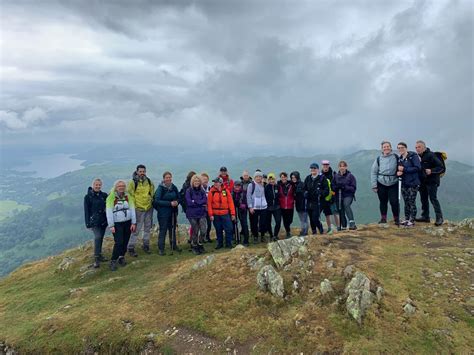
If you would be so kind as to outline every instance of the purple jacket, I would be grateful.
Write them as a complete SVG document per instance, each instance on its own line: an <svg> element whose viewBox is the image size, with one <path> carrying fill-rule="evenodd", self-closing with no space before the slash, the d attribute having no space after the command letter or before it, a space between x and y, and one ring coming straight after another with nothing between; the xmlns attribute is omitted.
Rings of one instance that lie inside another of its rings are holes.
<svg viewBox="0 0 474 355"><path fill-rule="evenodd" d="M340 198L339 197L339 192L342 191L342 198L349 197L354 197L356 190L357 186L355 177L351 173L350 171L346 171L345 175L341 175L339 171L335 175L331 186L332 190L336 192L336 199Z"/></svg>
<svg viewBox="0 0 474 355"><path fill-rule="evenodd" d="M207 198L206 193L203 188L196 189L191 187L186 190L185 197L187 205L186 213L186 217L189 219L201 218L206 216L207 212L206 213Z"/></svg>

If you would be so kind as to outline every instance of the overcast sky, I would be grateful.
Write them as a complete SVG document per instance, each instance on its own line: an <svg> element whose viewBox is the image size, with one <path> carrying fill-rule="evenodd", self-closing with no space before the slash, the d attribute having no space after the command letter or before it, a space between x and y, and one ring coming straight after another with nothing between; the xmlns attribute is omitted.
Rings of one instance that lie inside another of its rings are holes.
<svg viewBox="0 0 474 355"><path fill-rule="evenodd" d="M473 164L473 1L398 1L336 1L217 0L213 1L41 1L1 0L1 80L0 127L3 145L85 143L89 146L103 142L123 146L130 141L178 146L188 148L196 146L237 150L242 147L255 154L316 154L379 147L380 140L406 141L413 150L416 139L424 139L431 148L446 150L451 157Z"/></svg>

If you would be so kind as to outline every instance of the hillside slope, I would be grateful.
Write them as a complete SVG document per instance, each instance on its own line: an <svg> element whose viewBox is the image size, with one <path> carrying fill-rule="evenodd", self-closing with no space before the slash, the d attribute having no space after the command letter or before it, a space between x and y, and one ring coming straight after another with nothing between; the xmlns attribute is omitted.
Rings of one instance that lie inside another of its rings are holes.
<svg viewBox="0 0 474 355"><path fill-rule="evenodd" d="M259 245L196 257L186 250L181 254L163 257L143 254L113 274L105 265L98 270L90 269L91 244L87 244L41 261L25 265L0 281L0 343L7 344L20 352L63 353L81 352L120 353L144 351L151 353L217 352L222 353L314 352L319 351L339 352L442 353L468 353L474 351L474 303L472 282L474 249L472 223L470 228L451 225L440 228L421 226L411 230L373 225L363 226L356 232L342 232L332 236L308 236L307 254L295 255L290 264L277 270L284 279L285 297L279 298L260 290L255 281L262 264L275 265L266 245ZM348 284L347 265L365 274L371 281L371 289L376 286L384 289L383 296L371 306L360 327L346 312L344 287ZM332 283L333 291L323 296L319 285L326 278ZM409 302L415 312L411 315L402 309ZM108 238L105 252L110 255L112 243Z"/></svg>

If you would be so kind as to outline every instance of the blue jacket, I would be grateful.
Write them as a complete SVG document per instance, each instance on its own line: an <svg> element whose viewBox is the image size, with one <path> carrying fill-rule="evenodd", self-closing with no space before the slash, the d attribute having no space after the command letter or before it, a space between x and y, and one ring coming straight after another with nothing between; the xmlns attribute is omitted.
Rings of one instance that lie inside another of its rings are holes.
<svg viewBox="0 0 474 355"><path fill-rule="evenodd" d="M206 217L207 213L206 209L207 201L207 196L205 191L201 186L197 189L190 187L186 190L185 196L187 209L186 207L186 217L189 219L198 219L204 217Z"/></svg>
<svg viewBox="0 0 474 355"><path fill-rule="evenodd" d="M398 164L404 167L403 175L401 176L402 180L402 187L415 187L420 185L420 180L421 164L419 156L414 152L408 152L407 157L403 159L400 155Z"/></svg>
<svg viewBox="0 0 474 355"><path fill-rule="evenodd" d="M166 187L162 182L155 191L153 204L154 208L158 210L158 218L163 217L168 217L172 215L173 211L178 212L177 207L172 207L171 204L172 201L179 201L179 192L176 186L172 183L170 187Z"/></svg>

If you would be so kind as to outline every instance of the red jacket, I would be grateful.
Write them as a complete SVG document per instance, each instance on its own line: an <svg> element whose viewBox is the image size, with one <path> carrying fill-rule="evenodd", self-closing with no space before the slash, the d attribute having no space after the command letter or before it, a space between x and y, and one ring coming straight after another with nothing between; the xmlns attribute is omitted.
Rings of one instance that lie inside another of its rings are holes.
<svg viewBox="0 0 474 355"><path fill-rule="evenodd" d="M234 186L234 182L230 177L228 174L226 175L220 175L219 177L223 179L223 187L227 188L229 191L233 191Z"/></svg>
<svg viewBox="0 0 474 355"><path fill-rule="evenodd" d="M288 181L286 187L285 185L284 187L280 180L280 182L278 182L279 196L279 200L280 206L282 209L293 209L295 205L295 189L293 184L289 182ZM286 195L285 193L286 190Z"/></svg>
<svg viewBox="0 0 474 355"><path fill-rule="evenodd" d="M224 188L220 191L213 186L208 193L208 213L210 217L216 215L220 216L228 214L235 216L235 209L232 196L228 189Z"/></svg>

